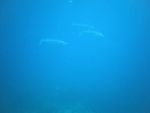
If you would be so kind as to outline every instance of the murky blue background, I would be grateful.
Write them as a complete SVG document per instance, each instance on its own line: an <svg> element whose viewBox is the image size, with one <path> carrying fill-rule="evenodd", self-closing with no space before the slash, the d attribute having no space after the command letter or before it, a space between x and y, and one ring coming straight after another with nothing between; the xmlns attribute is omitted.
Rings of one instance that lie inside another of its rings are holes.
<svg viewBox="0 0 150 113"><path fill-rule="evenodd" d="M0 3L0 113L150 113L150 29L150 3L145 0L74 0L70 1L66 0L1 0ZM105 37L95 36L92 34L85 33L81 36L82 30L87 29L82 26L73 26L73 23L90 25L94 26L96 31L103 33ZM67 45L52 43L43 44L42 46L39 45L41 39L57 39L62 40L68 43Z"/></svg>

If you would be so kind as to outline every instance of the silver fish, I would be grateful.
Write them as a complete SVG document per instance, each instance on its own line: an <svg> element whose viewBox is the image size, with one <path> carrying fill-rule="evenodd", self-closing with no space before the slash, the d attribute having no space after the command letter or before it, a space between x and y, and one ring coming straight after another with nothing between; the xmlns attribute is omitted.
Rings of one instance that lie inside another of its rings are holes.
<svg viewBox="0 0 150 113"><path fill-rule="evenodd" d="M86 24L82 24L76 23L72 23L72 26L75 26L83 28L94 29L96 27Z"/></svg>
<svg viewBox="0 0 150 113"><path fill-rule="evenodd" d="M79 34L79 36L83 35L85 33L95 35L96 36L103 37L105 36L101 33L97 31L93 30L85 30Z"/></svg>
<svg viewBox="0 0 150 113"><path fill-rule="evenodd" d="M68 43L66 41L55 39L41 39L40 42L39 46L40 44L40 46L44 44L45 43L55 43L63 45L67 45Z"/></svg>

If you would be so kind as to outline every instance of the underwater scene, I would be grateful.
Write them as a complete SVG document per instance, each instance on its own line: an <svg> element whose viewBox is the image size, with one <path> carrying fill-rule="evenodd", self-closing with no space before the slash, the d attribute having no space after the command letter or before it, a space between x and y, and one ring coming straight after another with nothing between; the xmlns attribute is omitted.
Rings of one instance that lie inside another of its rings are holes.
<svg viewBox="0 0 150 113"><path fill-rule="evenodd" d="M150 113L150 1L146 0L1 0L0 3L0 113Z"/></svg>

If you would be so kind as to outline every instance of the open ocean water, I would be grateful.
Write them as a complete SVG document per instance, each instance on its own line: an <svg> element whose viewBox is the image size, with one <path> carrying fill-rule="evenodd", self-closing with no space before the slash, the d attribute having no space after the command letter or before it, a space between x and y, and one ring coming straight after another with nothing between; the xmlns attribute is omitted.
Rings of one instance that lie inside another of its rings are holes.
<svg viewBox="0 0 150 113"><path fill-rule="evenodd" d="M0 3L0 113L150 113L150 2L147 0L1 0Z"/></svg>

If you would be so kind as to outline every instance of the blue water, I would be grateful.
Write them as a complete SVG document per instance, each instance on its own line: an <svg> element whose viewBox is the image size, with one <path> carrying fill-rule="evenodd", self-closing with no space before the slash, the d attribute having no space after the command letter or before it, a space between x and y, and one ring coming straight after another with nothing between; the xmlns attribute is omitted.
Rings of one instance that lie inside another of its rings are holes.
<svg viewBox="0 0 150 113"><path fill-rule="evenodd" d="M150 38L150 7L150 2L143 0L59 0L2 0L0 3L0 113L150 113Z"/></svg>

